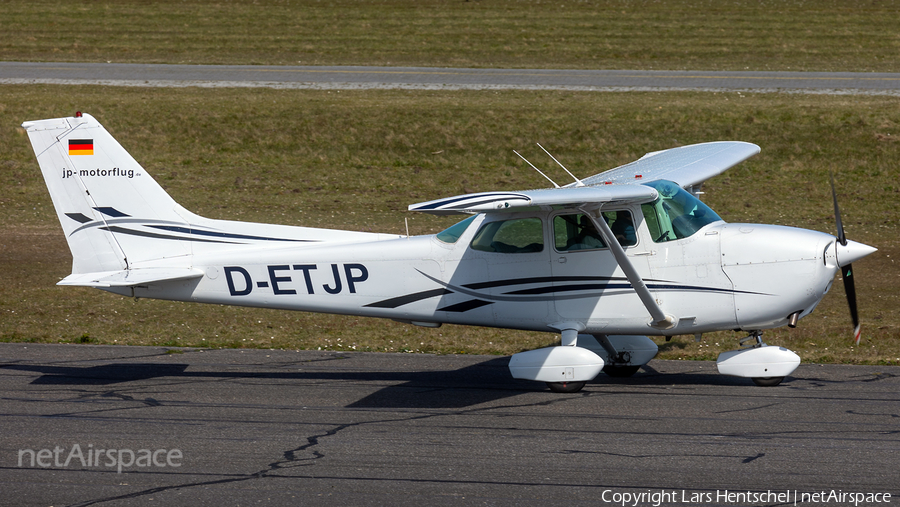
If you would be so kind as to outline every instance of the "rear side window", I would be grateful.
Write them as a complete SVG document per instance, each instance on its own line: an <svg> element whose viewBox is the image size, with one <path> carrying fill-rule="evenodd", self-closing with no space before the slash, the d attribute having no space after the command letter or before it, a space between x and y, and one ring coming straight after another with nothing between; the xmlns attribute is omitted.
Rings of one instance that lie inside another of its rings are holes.
<svg viewBox="0 0 900 507"><path fill-rule="evenodd" d="M544 246L543 233L543 226L541 220L537 218L517 219L491 222L484 224L475 236L471 244L472 249L486 252L509 253L528 253L541 252Z"/></svg>
<svg viewBox="0 0 900 507"><path fill-rule="evenodd" d="M461 235L462 235L477 215L474 215L459 222L437 234L436 237L443 242L451 244L456 243Z"/></svg>

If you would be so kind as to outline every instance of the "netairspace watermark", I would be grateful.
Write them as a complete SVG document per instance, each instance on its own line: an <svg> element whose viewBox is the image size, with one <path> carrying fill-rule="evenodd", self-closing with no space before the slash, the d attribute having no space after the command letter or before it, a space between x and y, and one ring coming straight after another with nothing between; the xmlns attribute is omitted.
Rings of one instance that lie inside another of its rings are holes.
<svg viewBox="0 0 900 507"><path fill-rule="evenodd" d="M602 503L626 507L639 507L648 506L657 507L674 504L697 505L717 504L752 505L768 504L791 505L817 505L815 504L866 506L891 503L892 494L883 492L872 493L848 492L838 489L805 492L798 490L767 491L763 492L722 490L710 491L664 490L639 492L621 492L609 489L602 492L601 499Z"/></svg>
<svg viewBox="0 0 900 507"><path fill-rule="evenodd" d="M140 449L136 450L128 449L112 449L96 448L90 443L84 450L77 442L68 450L64 447L56 446L52 449L18 449L18 467L65 468L71 466L80 466L84 468L115 467L118 473L133 466L142 468L159 467L180 467L183 454L180 449Z"/></svg>

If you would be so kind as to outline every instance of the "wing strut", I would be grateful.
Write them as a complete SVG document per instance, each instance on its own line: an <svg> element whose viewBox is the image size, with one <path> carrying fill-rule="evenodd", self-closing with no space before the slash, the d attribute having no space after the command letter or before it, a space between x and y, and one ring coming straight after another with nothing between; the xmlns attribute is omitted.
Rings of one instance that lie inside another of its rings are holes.
<svg viewBox="0 0 900 507"><path fill-rule="evenodd" d="M652 319L651 327L662 330L672 329L678 321L674 316L666 315L657 303L639 274L627 257L623 248L615 237L605 220L600 217L600 210L595 210L596 216L583 208L579 208L591 221L600 234L614 256L617 263L622 269L626 277L633 287L644 305L650 314Z"/></svg>

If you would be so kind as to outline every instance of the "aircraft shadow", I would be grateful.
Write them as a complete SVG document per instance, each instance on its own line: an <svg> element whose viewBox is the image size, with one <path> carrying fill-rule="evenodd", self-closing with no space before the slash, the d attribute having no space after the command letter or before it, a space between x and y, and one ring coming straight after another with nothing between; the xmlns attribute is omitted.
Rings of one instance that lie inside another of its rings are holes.
<svg viewBox="0 0 900 507"><path fill-rule="evenodd" d="M162 378L205 378L273 380L342 381L393 383L349 405L348 408L464 408L525 393L548 390L542 383L514 379L510 377L508 367L509 357L498 357L456 370L438 371L298 371L290 372L268 371L189 371L189 364L151 363L112 363L88 367L24 364L5 364L0 368L41 373L39 377L32 381L31 385L48 385L99 386ZM734 386L751 385L750 380L719 375L711 372L659 373L649 364L630 378L612 378L602 374L587 385L585 393L595 386L620 386L624 387L690 385ZM573 396L553 393L553 396Z"/></svg>
<svg viewBox="0 0 900 507"><path fill-rule="evenodd" d="M408 371L296 371L290 372L268 371L191 371L188 364L154 363L112 363L87 367L28 364L12 364L0 365L4 369L33 372L42 374L32 381L32 385L78 386L102 386L160 378L191 379L209 378L230 379L332 381L336 382L347 381L398 384L385 387L375 393L349 405L353 408L461 408L533 391L541 388L540 384L513 379L509 376L508 357L499 357L457 370L412 372Z"/></svg>

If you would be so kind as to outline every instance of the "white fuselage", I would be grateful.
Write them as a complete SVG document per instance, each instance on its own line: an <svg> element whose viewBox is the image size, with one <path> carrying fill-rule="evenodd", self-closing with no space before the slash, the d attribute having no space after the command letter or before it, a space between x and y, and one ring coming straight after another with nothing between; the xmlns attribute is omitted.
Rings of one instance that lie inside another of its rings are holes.
<svg viewBox="0 0 900 507"><path fill-rule="evenodd" d="M471 248L473 237L485 223L502 218L495 215L477 215L454 244L441 241L435 236L401 237L382 235L361 235L350 240L286 246L248 245L245 249L193 254L191 264L205 273L202 278L134 288L133 296L377 317L424 324L450 323L544 331L555 331L574 321L587 334L689 334L732 329L759 329L782 326L793 312L810 313L828 290L838 267L828 249L836 239L823 233L781 226L711 223L685 239L658 243L651 236L638 206L634 207L636 242L624 250L665 313L676 316L676 327L662 331L649 327L649 315L608 249L560 251L554 244L551 225L558 212L518 213L502 216L503 220L524 217L541 219L545 243L540 251L519 253L484 252ZM108 289L132 296L131 288Z"/></svg>

